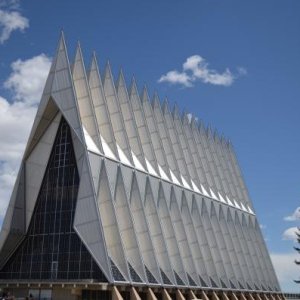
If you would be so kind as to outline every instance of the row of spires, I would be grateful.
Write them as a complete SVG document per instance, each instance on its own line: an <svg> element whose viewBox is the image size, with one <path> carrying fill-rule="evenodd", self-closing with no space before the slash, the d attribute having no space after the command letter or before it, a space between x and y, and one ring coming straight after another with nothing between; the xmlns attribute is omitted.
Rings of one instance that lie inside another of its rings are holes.
<svg viewBox="0 0 300 300"><path fill-rule="evenodd" d="M154 102L158 100L161 104L163 111L166 109L172 111L173 119L175 115L181 115L181 119L182 123L187 122L192 126L197 127L199 131L202 130L207 134L207 138L219 139L223 145L226 145L229 149L233 149L233 145L230 139L226 137L223 133L219 134L218 130L210 125L206 125L202 120L190 113L185 110L181 112L177 103L175 102L172 109L170 110L170 105L167 97L161 102L158 94L156 90L151 98L149 95L148 88L145 83L140 94L140 99L143 101L148 101L152 102L152 107L154 104ZM95 49L92 53L92 57L91 59L90 66L86 73L89 74L92 68L93 62L97 62L97 55ZM128 93L130 96L134 85L138 86L136 82L135 76L133 75L130 83L127 88L128 88ZM116 86L118 86L118 82L123 79L125 83L126 82L124 74L122 67L120 67L118 75L118 79L115 83ZM111 70L111 64L109 58L106 62L104 74L101 76L103 85L106 70ZM77 48L76 52L80 51L82 56L81 44L80 41L77 41ZM64 35L62 31L62 38ZM97 65L99 70L99 64Z"/></svg>
<svg viewBox="0 0 300 300"><path fill-rule="evenodd" d="M218 130L210 125L206 125L202 120L195 116L185 110L181 112L177 103L175 102L172 109L170 109L170 105L167 97L161 102L158 94L155 90L152 97L149 96L148 88L144 83L140 96L141 101L150 101L153 107L156 101L159 101L163 110L163 111L168 110L172 112L172 116L181 115L181 119L182 123L187 122L192 126L198 128L199 132L200 131L206 132L207 138L219 139L223 145L227 146L231 150L233 149L233 145L230 139L226 138L223 133L219 134ZM137 87L135 76L133 75L130 83L128 87L127 86L129 96L130 96L135 85ZM93 62L97 63L99 70L99 65L97 62L97 56L96 51L93 51L90 66L86 73L89 74L92 68ZM102 83L103 85L105 75L107 71L112 72L111 67L110 60L108 59L105 66L105 70L102 76ZM123 70L121 67L119 70L118 79L115 83L116 86L118 86L118 82L122 80L122 81L126 82ZM80 41L77 41L77 48L76 53L80 50L81 54L83 58Z"/></svg>
<svg viewBox="0 0 300 300"><path fill-rule="evenodd" d="M185 168L179 168L180 164L177 157L174 149L172 167L165 153L154 154L148 155L138 140L137 146L131 147L129 140L127 130L125 126L126 121L123 112L118 111L123 104L124 98L129 99L133 108L132 115L136 105L143 107L145 119L151 118L154 123L158 121L154 117L156 107L161 112L164 126L161 130L175 130L170 127L170 121L175 127L175 122L184 131L191 131L186 134L193 134L194 130L198 132L200 140L204 138L209 143L218 144L225 152L229 152L237 164L236 157L231 142L208 127L194 117L185 112L181 115L177 104L175 104L171 112L169 104L166 98L162 104L156 92L151 102L146 86L144 86L140 95L138 91L136 82L134 76L128 89L121 69L117 81L115 85L109 61L107 62L104 73L101 78L95 52L93 53L91 65L87 74L84 64L80 43L78 43L74 62L71 68L72 78L78 101L79 110L85 129L103 154L104 147L108 147L115 157L119 157L122 162L121 156L131 164L136 166L136 161L150 172L148 167L155 168L156 174L165 175L166 179L173 178L178 181L175 176L183 182L183 186L194 186L193 180L197 177L197 186L201 187L203 192L203 185L211 194L212 198L220 192L225 199L226 192L201 182L198 172L194 172L194 177L190 176L191 172L187 167L188 163L184 161ZM246 205L251 206L247 192L235 192L235 198L239 194L239 200ZM65 59L68 60L64 37L62 34L57 54L61 51L65 51ZM53 64L57 70L66 63L62 58L57 55ZM108 128L99 132L100 125L94 123L99 121L112 124L112 128ZM161 137L161 132L157 131L155 140L162 146ZM183 155L182 144L177 140L181 153L181 158L186 161L186 155ZM101 114L101 120L97 120L96 113ZM150 133L149 143L154 144ZM168 136L171 148L175 147ZM91 105L89 112L86 112L88 105ZM102 112L95 112L101 106ZM164 120L168 114L169 121ZM243 184L240 188L246 190ZM81 102L92 102L89 104ZM240 172L237 176L241 176ZM185 184L188 180L189 184ZM138 132L137 128L134 129Z"/></svg>

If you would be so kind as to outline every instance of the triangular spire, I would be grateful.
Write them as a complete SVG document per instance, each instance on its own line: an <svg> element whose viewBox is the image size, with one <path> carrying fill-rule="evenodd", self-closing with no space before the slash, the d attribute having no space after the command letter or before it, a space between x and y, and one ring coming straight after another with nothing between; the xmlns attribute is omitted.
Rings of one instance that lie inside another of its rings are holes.
<svg viewBox="0 0 300 300"><path fill-rule="evenodd" d="M66 45L63 33L62 32L56 55L53 62L55 64L52 69L54 73L54 78L53 83L51 89L51 95L54 101L59 108L72 129L74 130L79 139L79 140L83 141L83 133L79 114L78 109L72 77L71 72Z"/></svg>
<svg viewBox="0 0 300 300"><path fill-rule="evenodd" d="M104 92L101 79L96 56L94 51L92 59L90 70L88 78L92 101L95 109L95 113L99 132L104 154L106 156L113 159L118 159L118 154L116 146L115 139L110 118L107 106L105 100Z"/></svg>
<svg viewBox="0 0 300 300"><path fill-rule="evenodd" d="M131 82L129 90L129 95L130 99L135 96L139 96L136 82L135 78L133 75Z"/></svg>
<svg viewBox="0 0 300 300"><path fill-rule="evenodd" d="M122 114L124 117L124 122L126 131L128 135L129 147L130 145L134 166L138 169L144 171L146 170L146 166L145 157L142 147L135 120L131 102L129 98L125 80L121 69L117 83L117 92L118 98L120 102L120 107Z"/></svg>
<svg viewBox="0 0 300 300"><path fill-rule="evenodd" d="M120 91L121 90L126 93L128 94L127 87L126 89L126 84L124 76L122 69L120 69L118 78L116 86L117 92L118 95Z"/></svg>
<svg viewBox="0 0 300 300"><path fill-rule="evenodd" d="M77 101L81 119L84 130L83 129L88 150L95 153L99 154L103 151L99 136L98 125L96 119L94 108L91 97L86 74L80 43L78 42L75 56L75 60L72 71L74 85L77 97ZM89 141L91 137L92 141ZM98 149L94 148L97 147Z"/></svg>
<svg viewBox="0 0 300 300"><path fill-rule="evenodd" d="M24 156L28 156L38 140L39 140L41 136L45 131L53 117L57 113L57 108L53 101L50 98L53 84L57 58L59 51L65 43L64 40L64 35L62 31L61 33L57 47L55 56L52 61L50 69L41 98L34 121L28 140Z"/></svg>
<svg viewBox="0 0 300 300"><path fill-rule="evenodd" d="M148 91L146 86L146 84L143 88L141 96L141 101L144 102L148 101L149 103L149 96Z"/></svg>
<svg viewBox="0 0 300 300"><path fill-rule="evenodd" d="M166 97L163 102L162 109L163 110L163 114L165 114L165 113L170 111L169 107L169 103L167 97Z"/></svg>
<svg viewBox="0 0 300 300"><path fill-rule="evenodd" d="M176 119L180 119L180 111L177 103L175 103L173 107L172 113L173 119L178 120Z"/></svg>
<svg viewBox="0 0 300 300"><path fill-rule="evenodd" d="M119 97L118 98L109 62L107 62L104 75L103 82L104 91L105 99L108 109L111 120L113 130L117 145L118 152L120 160L125 164L133 166L133 160L126 130L125 129L124 118L121 110Z"/></svg>
<svg viewBox="0 0 300 300"><path fill-rule="evenodd" d="M161 105L159 97L157 93L158 92L155 92L153 98L152 102L152 106L153 108L157 108L161 109Z"/></svg>

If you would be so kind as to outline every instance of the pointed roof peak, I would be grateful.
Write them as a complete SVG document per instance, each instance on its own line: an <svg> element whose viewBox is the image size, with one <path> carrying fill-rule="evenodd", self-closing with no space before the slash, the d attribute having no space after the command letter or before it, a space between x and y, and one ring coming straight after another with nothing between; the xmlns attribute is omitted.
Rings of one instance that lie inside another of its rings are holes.
<svg viewBox="0 0 300 300"><path fill-rule="evenodd" d="M173 106L172 112L173 118L180 118L180 112L178 104L175 102L175 104Z"/></svg>
<svg viewBox="0 0 300 300"><path fill-rule="evenodd" d="M164 98L162 109L163 107L163 112L164 114L169 112L170 111L169 106L169 102L167 97L165 97L165 100Z"/></svg>
<svg viewBox="0 0 300 300"><path fill-rule="evenodd" d="M119 91L120 88L122 88L126 90L125 92L127 93L127 90L125 78L123 73L122 68L120 68L117 81L117 90Z"/></svg>
<svg viewBox="0 0 300 300"><path fill-rule="evenodd" d="M149 101L149 96L148 92L147 87L145 84L142 91L141 100L143 102Z"/></svg>
<svg viewBox="0 0 300 300"><path fill-rule="evenodd" d="M60 34L60 39L65 39L64 31L65 30L61 29Z"/></svg>
<svg viewBox="0 0 300 300"><path fill-rule="evenodd" d="M131 98L133 96L131 95L137 94L138 96L138 93L136 81L134 76L132 76L132 77L129 90L130 91L129 94Z"/></svg>
<svg viewBox="0 0 300 300"><path fill-rule="evenodd" d="M118 83L124 83L125 86L126 84L125 83L125 79L124 74L122 68L122 66L119 70L118 77Z"/></svg>
<svg viewBox="0 0 300 300"><path fill-rule="evenodd" d="M64 35L63 31L62 31L59 38L56 50L56 53L53 59L50 71L51 72L55 71L53 70L55 69L70 68L68 53L67 49Z"/></svg>
<svg viewBox="0 0 300 300"><path fill-rule="evenodd" d="M57 52L60 51L66 51L66 47L65 36L63 31L61 31L59 39Z"/></svg>
<svg viewBox="0 0 300 300"><path fill-rule="evenodd" d="M157 93L158 92L155 92L152 99L152 107L155 108L160 108L161 104L159 97Z"/></svg>
<svg viewBox="0 0 300 300"><path fill-rule="evenodd" d="M133 73L131 81L133 85L134 84L136 87L137 85L136 80L134 75Z"/></svg>
<svg viewBox="0 0 300 300"><path fill-rule="evenodd" d="M158 94L156 90L153 95L153 98L152 99L156 101L160 101L159 95Z"/></svg>
<svg viewBox="0 0 300 300"><path fill-rule="evenodd" d="M113 78L112 73L110 62L108 59L106 62L104 74L104 78Z"/></svg>
<svg viewBox="0 0 300 300"><path fill-rule="evenodd" d="M78 40L76 48L75 61L82 58L82 52L80 43Z"/></svg>
<svg viewBox="0 0 300 300"><path fill-rule="evenodd" d="M96 53L94 50L92 53L90 68L91 71L94 70L98 69L98 65Z"/></svg>
<svg viewBox="0 0 300 300"><path fill-rule="evenodd" d="M111 69L111 65L109 60L108 58L105 65L105 69Z"/></svg>
<svg viewBox="0 0 300 300"><path fill-rule="evenodd" d="M97 56L95 51L93 51L92 54L90 62L88 75L89 81L91 77L91 75L93 72L97 74L97 77L101 78L100 75L99 68L97 60Z"/></svg>

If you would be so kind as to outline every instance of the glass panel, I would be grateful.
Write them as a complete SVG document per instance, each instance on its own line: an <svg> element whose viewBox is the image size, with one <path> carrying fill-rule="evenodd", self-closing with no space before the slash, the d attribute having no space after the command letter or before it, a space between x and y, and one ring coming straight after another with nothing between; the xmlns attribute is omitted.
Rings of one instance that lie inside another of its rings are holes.
<svg viewBox="0 0 300 300"><path fill-rule="evenodd" d="M66 121L62 118L55 140L43 181L26 237L18 248L0 272L0 278L17 280L21 279L58 280L72 280L93 279L104 282L107 282L106 278L94 261L90 254L73 229L73 223L79 184L79 179L73 147L70 129Z"/></svg>

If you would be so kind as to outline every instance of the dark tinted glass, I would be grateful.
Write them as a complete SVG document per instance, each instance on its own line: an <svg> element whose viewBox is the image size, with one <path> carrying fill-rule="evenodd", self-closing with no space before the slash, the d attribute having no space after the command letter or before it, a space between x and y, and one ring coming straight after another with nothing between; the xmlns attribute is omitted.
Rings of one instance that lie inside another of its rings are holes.
<svg viewBox="0 0 300 300"><path fill-rule="evenodd" d="M79 178L71 136L70 129L66 121L62 118L55 140L37 201L27 234L24 240L0 272L0 278L17 280L21 279L48 280L54 281L58 280L75 280L94 279L101 282L107 281L104 275L96 264L84 245L73 229L73 223L79 184Z"/></svg>

